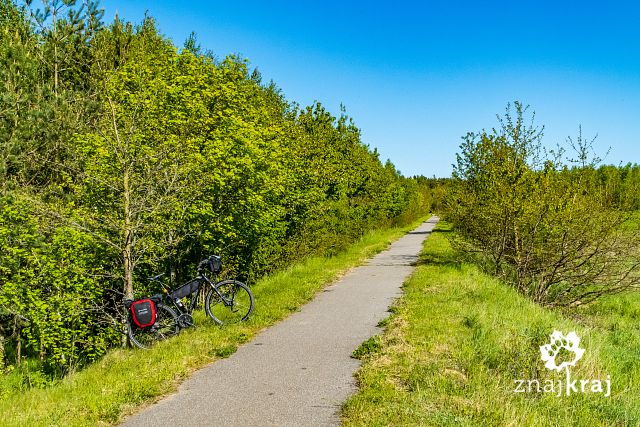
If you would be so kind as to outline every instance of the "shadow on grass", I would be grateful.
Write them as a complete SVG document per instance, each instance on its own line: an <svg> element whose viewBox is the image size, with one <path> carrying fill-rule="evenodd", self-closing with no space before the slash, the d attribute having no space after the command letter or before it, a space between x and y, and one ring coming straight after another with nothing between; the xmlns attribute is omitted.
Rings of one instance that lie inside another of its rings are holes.
<svg viewBox="0 0 640 427"><path fill-rule="evenodd" d="M447 233L451 233L454 231L450 228L443 229L437 228L432 231L434 233L440 233L444 234Z"/></svg>
<svg viewBox="0 0 640 427"><path fill-rule="evenodd" d="M451 267L459 270L463 261L459 255L452 251L441 252L428 250L420 254L418 261L415 265L421 266L422 265L434 265L444 267Z"/></svg>
<svg viewBox="0 0 640 427"><path fill-rule="evenodd" d="M462 264L464 259L456 250L447 245L443 247L437 244L433 247L427 244L427 246L419 256L418 261L414 264L418 266L425 265L432 265L444 267L451 267L460 270ZM453 231L448 225L444 224L436 227L431 233L433 233L435 238L439 233L442 238L450 241L451 236L448 235Z"/></svg>
<svg viewBox="0 0 640 427"><path fill-rule="evenodd" d="M437 254L428 254L423 254L415 265L419 266L426 265L433 265L441 267L449 267L454 268L457 270L461 270L462 261L454 257L444 256L444 257Z"/></svg>

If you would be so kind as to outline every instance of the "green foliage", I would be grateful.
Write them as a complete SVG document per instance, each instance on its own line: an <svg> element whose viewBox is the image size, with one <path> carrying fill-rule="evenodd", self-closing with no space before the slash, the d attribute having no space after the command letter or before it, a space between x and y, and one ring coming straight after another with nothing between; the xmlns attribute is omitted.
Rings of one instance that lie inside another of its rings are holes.
<svg viewBox="0 0 640 427"><path fill-rule="evenodd" d="M430 209L432 194L427 181L402 177L390 162L385 163L360 140L360 132L343 108L337 118L318 103L302 108L286 100L275 84L263 84L259 73L241 58L231 55L218 62L210 52L203 53L193 34L180 50L160 34L149 16L139 26L117 20L104 26L98 3L52 0L18 6L10 0L0 0L0 73L4 87L0 111L0 361L10 369L27 360L52 378L100 358L110 348L121 344L122 296L141 296L154 291L143 279L160 271L169 272L174 286L191 276L198 261L213 252L223 255L225 275L253 282L269 272L313 254L333 255L372 229L410 222Z"/></svg>
<svg viewBox="0 0 640 427"><path fill-rule="evenodd" d="M106 304L104 300L104 290L96 276L97 270L95 243L89 236L69 227L47 227L47 222L29 205L29 201L15 197L3 197L0 214L0 239L2 243L0 250L0 282L2 286L0 294L0 335L11 338L5 345L8 360L20 364L22 357L36 355L46 372L60 374L76 367L80 357L86 361L95 360L106 352L106 343L118 336L107 316L108 312L100 311Z"/></svg>
<svg viewBox="0 0 640 427"><path fill-rule="evenodd" d="M578 158L563 164L564 148L547 154L541 147L542 130L525 123L526 108L515 102L513 113L509 106L499 129L490 133L468 134L464 139L454 170L454 178L447 211L449 218L461 237L458 247L475 256L493 273L507 278L524 294L539 303L551 306L571 306L587 303L603 295L634 287L640 283L640 265L637 260L640 235L636 229L628 227L634 197L621 194L622 181L613 179L610 169L595 169L598 158L590 162L591 143L580 136L575 142L569 141Z"/></svg>
<svg viewBox="0 0 640 427"><path fill-rule="evenodd" d="M356 359L363 359L379 352L382 346L381 339L379 335L374 335L366 340L353 352L352 357Z"/></svg>

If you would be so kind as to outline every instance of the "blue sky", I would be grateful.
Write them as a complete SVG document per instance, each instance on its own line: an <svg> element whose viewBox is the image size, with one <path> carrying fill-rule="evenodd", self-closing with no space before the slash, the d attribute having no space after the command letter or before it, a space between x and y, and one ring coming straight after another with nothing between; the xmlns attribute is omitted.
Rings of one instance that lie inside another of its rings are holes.
<svg viewBox="0 0 640 427"><path fill-rule="evenodd" d="M305 105L317 100L337 115L341 102L362 131L364 142L378 149L383 160L389 157L404 175L449 176L461 138L467 132L495 126L495 114L503 112L508 101L520 100L536 111L536 123L545 125L545 145L554 146L577 134L580 124L586 137L598 136L595 146L599 155L612 148L605 163L640 162L640 43L640 7L631 2L547 1L525 2L465 2L461 1L371 2L195 1L186 2L102 0L106 21L113 19L116 7L121 18L139 23L146 11L157 20L160 30L180 47L191 31L196 32L200 44L220 57L238 52L260 70L265 80L273 79L289 100Z"/></svg>

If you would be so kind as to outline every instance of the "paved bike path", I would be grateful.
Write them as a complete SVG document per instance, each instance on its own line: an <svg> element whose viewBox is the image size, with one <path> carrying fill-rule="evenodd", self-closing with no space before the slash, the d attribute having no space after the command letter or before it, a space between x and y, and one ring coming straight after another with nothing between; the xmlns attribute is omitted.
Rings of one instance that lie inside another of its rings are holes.
<svg viewBox="0 0 640 427"><path fill-rule="evenodd" d="M325 289L299 311L257 335L252 341L242 346L229 358L217 361L195 373L179 387L178 391L126 420L122 426L131 427L167 425L176 426L315 426L340 424L339 413L340 405L357 390L353 375L361 363L349 356L365 340L379 331L376 324L388 315L388 307L400 294L400 287L413 270L424 240L434 228L438 218L432 218L391 245L389 249L369 260L366 264L351 270L341 279Z"/></svg>

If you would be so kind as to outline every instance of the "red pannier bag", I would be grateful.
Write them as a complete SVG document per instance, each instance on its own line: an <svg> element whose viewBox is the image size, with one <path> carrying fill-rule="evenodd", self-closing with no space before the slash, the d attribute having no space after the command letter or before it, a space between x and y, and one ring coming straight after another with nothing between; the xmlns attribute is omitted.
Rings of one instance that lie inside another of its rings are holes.
<svg viewBox="0 0 640 427"><path fill-rule="evenodd" d="M147 299L142 299L132 302L130 308L133 321L137 327L142 328L150 327L155 323L156 319L156 308L155 303L153 300L146 298Z"/></svg>

